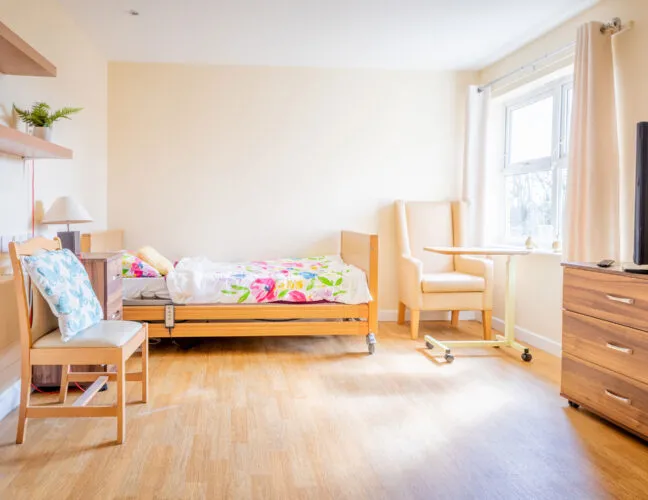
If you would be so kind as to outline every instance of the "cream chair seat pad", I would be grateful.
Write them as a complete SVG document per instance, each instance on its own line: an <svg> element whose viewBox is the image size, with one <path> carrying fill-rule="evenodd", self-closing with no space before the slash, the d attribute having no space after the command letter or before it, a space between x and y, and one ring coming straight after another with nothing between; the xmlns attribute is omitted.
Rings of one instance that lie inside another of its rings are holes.
<svg viewBox="0 0 648 500"><path fill-rule="evenodd" d="M476 276L468 274L456 272L442 272L444 273L423 274L421 284L422 291L425 293L450 292L481 292L485 291L485 281L483 277Z"/></svg>
<svg viewBox="0 0 648 500"><path fill-rule="evenodd" d="M113 348L122 346L135 336L142 327L142 323L131 321L100 321L100 322L79 332L67 342L63 342L59 329L57 329L45 335L37 340L32 346L33 349L66 348Z"/></svg>

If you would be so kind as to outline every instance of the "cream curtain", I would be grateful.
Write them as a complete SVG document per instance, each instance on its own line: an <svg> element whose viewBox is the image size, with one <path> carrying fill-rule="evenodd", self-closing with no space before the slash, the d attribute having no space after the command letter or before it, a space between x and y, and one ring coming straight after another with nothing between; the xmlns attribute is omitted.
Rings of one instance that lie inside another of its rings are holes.
<svg viewBox="0 0 648 500"><path fill-rule="evenodd" d="M483 245L485 240L486 188L486 141L488 114L490 99L490 87L480 92L477 86L470 86L468 91L467 108L467 117L463 177L463 198L467 203L468 209L467 228L465 232L466 244L476 246Z"/></svg>
<svg viewBox="0 0 648 500"><path fill-rule="evenodd" d="M645 97L648 83L648 76L645 65L637 64L637 60L643 58L646 45L646 35L642 30L626 29L612 37L613 51L615 69L616 101L619 134L620 188L620 256L622 262L631 262L633 258L634 234L634 214L636 159L636 131L638 122L645 121L648 117L648 101Z"/></svg>
<svg viewBox="0 0 648 500"><path fill-rule="evenodd" d="M563 258L568 261L595 261L605 258L620 259L620 224L619 159L615 94L614 64L611 35L600 33L601 23L592 22L581 26L578 31L575 59L574 86L566 206L565 236Z"/></svg>

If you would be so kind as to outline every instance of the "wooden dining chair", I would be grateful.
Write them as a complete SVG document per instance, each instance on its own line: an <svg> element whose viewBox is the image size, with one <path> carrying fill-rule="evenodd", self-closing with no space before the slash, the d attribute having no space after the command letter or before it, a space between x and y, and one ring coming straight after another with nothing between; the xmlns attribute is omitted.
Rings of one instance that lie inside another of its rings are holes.
<svg viewBox="0 0 648 500"><path fill-rule="evenodd" d="M97 324L81 331L67 341L63 342L56 320L45 300L35 286L28 286L32 293L32 308L28 304L28 290L21 260L21 256L31 256L43 251L61 251L61 245L58 239L35 238L22 244L10 243L9 248L14 275L15 290L17 301L21 351L21 388L16 443L20 444L24 442L28 418L116 417L117 423L117 444L124 443L125 436L126 381L140 381L142 385L142 401L146 404L148 395L148 325L130 321L101 321ZM64 404L34 406L30 405L32 370L33 365L62 365L62 375L59 402ZM91 400L109 380L117 383L117 400L115 405L97 405L87 406ZM65 405L68 384L72 382L94 382L70 405ZM70 372L70 365L116 365L116 372ZM142 351L141 372L126 373L126 362L141 345Z"/></svg>

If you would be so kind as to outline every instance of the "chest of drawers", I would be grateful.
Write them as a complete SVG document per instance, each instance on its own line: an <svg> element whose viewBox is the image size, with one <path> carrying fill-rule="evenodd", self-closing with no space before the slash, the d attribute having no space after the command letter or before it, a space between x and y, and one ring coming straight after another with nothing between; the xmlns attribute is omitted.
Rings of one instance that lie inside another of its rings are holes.
<svg viewBox="0 0 648 500"><path fill-rule="evenodd" d="M619 267L603 269L591 264L568 263L563 265L563 348L561 394L575 407L581 406L648 440L648 276L625 273Z"/></svg>
<svg viewBox="0 0 648 500"><path fill-rule="evenodd" d="M95 292L104 312L104 320L121 320L123 316L122 277L121 253L84 253L79 257L87 272Z"/></svg>

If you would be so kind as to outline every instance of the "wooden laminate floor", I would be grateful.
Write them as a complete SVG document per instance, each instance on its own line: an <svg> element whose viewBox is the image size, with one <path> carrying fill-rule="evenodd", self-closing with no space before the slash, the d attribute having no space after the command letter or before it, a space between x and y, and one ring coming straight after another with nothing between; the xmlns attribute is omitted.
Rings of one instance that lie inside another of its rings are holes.
<svg viewBox="0 0 648 500"><path fill-rule="evenodd" d="M457 360L451 365L428 356L421 341L409 341L407 328L384 322L380 325L378 354L368 357L363 338L293 338L211 339L187 353L167 344L151 348L151 395L149 405L133 404L128 407L127 442L122 446L113 446L116 424L111 419L31 420L25 445L15 446L16 411L0 423L0 499L222 498L307 499L557 499L648 498L648 445L589 414L569 408L558 394L559 360L536 350L534 362L525 365L513 351L489 349L457 350ZM447 323L422 323L421 335L431 332L445 339L459 335ZM479 324L462 323L460 335L479 334ZM135 401L140 387L129 384L130 399ZM98 401L115 396L113 386Z"/></svg>

